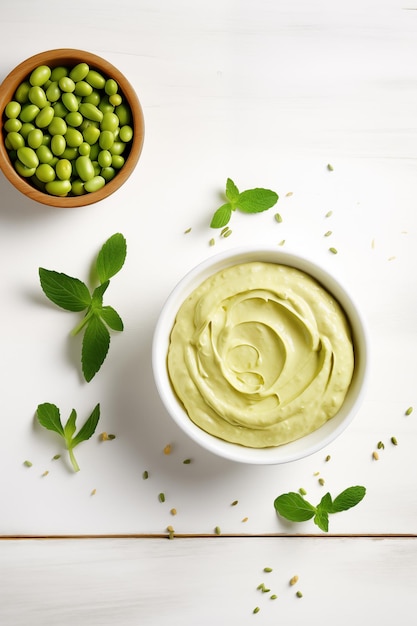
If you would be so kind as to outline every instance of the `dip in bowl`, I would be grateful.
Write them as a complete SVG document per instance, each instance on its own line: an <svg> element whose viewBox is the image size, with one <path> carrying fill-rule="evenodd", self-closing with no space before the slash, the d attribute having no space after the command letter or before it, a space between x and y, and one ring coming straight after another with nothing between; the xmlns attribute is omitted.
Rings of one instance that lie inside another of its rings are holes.
<svg viewBox="0 0 417 626"><path fill-rule="evenodd" d="M235 461L258 464L276 464L295 460L310 455L327 445L343 431L353 418L363 397L367 371L368 343L364 322L353 300L344 287L323 269L305 258L274 249L239 249L212 257L191 270L178 284L167 299L156 326L153 345L153 369L158 392L168 412L177 424L195 441L213 453Z"/></svg>

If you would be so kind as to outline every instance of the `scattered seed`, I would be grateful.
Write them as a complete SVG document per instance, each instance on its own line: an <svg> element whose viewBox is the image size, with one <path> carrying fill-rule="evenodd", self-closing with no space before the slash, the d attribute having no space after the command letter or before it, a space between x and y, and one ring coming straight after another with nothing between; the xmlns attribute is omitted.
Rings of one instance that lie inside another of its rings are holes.
<svg viewBox="0 0 417 626"><path fill-rule="evenodd" d="M166 527L169 534L168 538L171 539L175 538L174 537L174 532L175 534L174 528L170 525Z"/></svg>
<svg viewBox="0 0 417 626"><path fill-rule="evenodd" d="M116 435L112 434L108 434L108 439L110 440L114 440L116 437Z"/></svg>
<svg viewBox="0 0 417 626"><path fill-rule="evenodd" d="M170 511L171 515L175 516L176 514L177 516L177 510L174 508L173 507Z"/></svg>
<svg viewBox="0 0 417 626"><path fill-rule="evenodd" d="M312 475L317 476L321 473L319 471L315 471L317 472L313 472L315 473Z"/></svg>
<svg viewBox="0 0 417 626"><path fill-rule="evenodd" d="M331 460L331 456L329 455L328 454L325 458L325 461L328 462Z"/></svg>
<svg viewBox="0 0 417 626"><path fill-rule="evenodd" d="M323 478L319 478L318 481L321 486L323 486L325 484L325 480Z"/></svg>
<svg viewBox="0 0 417 626"><path fill-rule="evenodd" d="M388 259L388 261L392 261L396 259L396 256L390 256Z"/></svg>
<svg viewBox="0 0 417 626"><path fill-rule="evenodd" d="M328 211L325 215L326 218L328 218L332 216L333 212L331 209L330 211Z"/></svg>
<svg viewBox="0 0 417 626"><path fill-rule="evenodd" d="M220 535L221 534L221 530L219 526L216 526L214 530L214 531L216 535Z"/></svg>
<svg viewBox="0 0 417 626"><path fill-rule="evenodd" d="M231 504L231 506L236 506L238 504L238 500L234 500Z"/></svg>
<svg viewBox="0 0 417 626"><path fill-rule="evenodd" d="M184 234L189 234L187 233L191 232L192 228L190 227L188 228L184 231Z"/></svg>
<svg viewBox="0 0 417 626"><path fill-rule="evenodd" d="M410 416L413 411L413 407L411 406L405 411L405 415Z"/></svg>
<svg viewBox="0 0 417 626"><path fill-rule="evenodd" d="M168 538L169 540L173 540L174 538L174 532L170 532L168 536Z"/></svg>
<svg viewBox="0 0 417 626"><path fill-rule="evenodd" d="M332 231L331 230L327 231L324 235L326 237L328 237L332 235Z"/></svg>
<svg viewBox="0 0 417 626"><path fill-rule="evenodd" d="M161 503L165 502L165 495L162 491L158 496L158 498Z"/></svg>
<svg viewBox="0 0 417 626"><path fill-rule="evenodd" d="M277 595L276 594L272 594L270 597L271 600L273 600L277 599Z"/></svg>
<svg viewBox="0 0 417 626"><path fill-rule="evenodd" d="M49 471L47 470L40 476L44 477L48 475L49 473Z"/></svg>
<svg viewBox="0 0 417 626"><path fill-rule="evenodd" d="M294 585L298 582L299 578L298 575L294 575L290 580L289 583L292 587Z"/></svg>
<svg viewBox="0 0 417 626"><path fill-rule="evenodd" d="M164 448L163 451L165 455L169 455L171 452L171 444L167 444Z"/></svg>
<svg viewBox="0 0 417 626"><path fill-rule="evenodd" d="M329 250L332 254L337 254L338 252L336 248L332 247L330 247Z"/></svg>
<svg viewBox="0 0 417 626"><path fill-rule="evenodd" d="M224 236L225 233L229 230L229 226L225 226L220 233L220 236Z"/></svg>
<svg viewBox="0 0 417 626"><path fill-rule="evenodd" d="M396 446L397 444L398 446L398 442L395 436L394 436L390 438L392 439L391 440L392 444Z"/></svg>
<svg viewBox="0 0 417 626"><path fill-rule="evenodd" d="M267 573L269 573L273 571L274 570L270 567L265 567L263 571Z"/></svg>
<svg viewBox="0 0 417 626"><path fill-rule="evenodd" d="M375 249L375 239L372 239L371 244L371 248L374 249Z"/></svg>
<svg viewBox="0 0 417 626"><path fill-rule="evenodd" d="M372 455L373 459L375 460L379 460L379 456L378 452L374 451Z"/></svg>
<svg viewBox="0 0 417 626"><path fill-rule="evenodd" d="M225 238L229 237L232 233L232 231L233 230L229 229L224 233L223 237Z"/></svg>
<svg viewBox="0 0 417 626"><path fill-rule="evenodd" d="M286 197L289 197L293 195L293 192L291 191L286 193Z"/></svg>
<svg viewBox="0 0 417 626"><path fill-rule="evenodd" d="M94 496L96 493L96 489L93 489L90 494L92 496Z"/></svg>
<svg viewBox="0 0 417 626"><path fill-rule="evenodd" d="M258 613L260 610L260 609L258 606L254 608L253 611L254 614Z"/></svg>
<svg viewBox="0 0 417 626"><path fill-rule="evenodd" d="M31 461L27 460L25 460L23 464L24 465L27 467L32 467L33 463Z"/></svg>
<svg viewBox="0 0 417 626"><path fill-rule="evenodd" d="M329 171L333 171L334 170L333 166L329 163L328 165L327 163L327 168Z"/></svg>
<svg viewBox="0 0 417 626"><path fill-rule="evenodd" d="M53 460L57 460L61 458L61 454L57 454L53 456L52 459Z"/></svg>
<svg viewBox="0 0 417 626"><path fill-rule="evenodd" d="M383 442L381 441L379 441L377 445L377 448L380 449L385 449L385 446Z"/></svg>
<svg viewBox="0 0 417 626"><path fill-rule="evenodd" d="M248 517L245 517L242 519L242 523L246 523L248 521Z"/></svg>
<svg viewBox="0 0 417 626"><path fill-rule="evenodd" d="M299 490L300 495L304 496L307 495L307 491L303 488L301 487Z"/></svg>
<svg viewBox="0 0 417 626"><path fill-rule="evenodd" d="M278 213L276 213L274 217L275 217L275 220L279 223L280 223L284 220L282 220L282 216Z"/></svg>
<svg viewBox="0 0 417 626"><path fill-rule="evenodd" d="M278 245L280 246L284 246L286 240L284 239L280 241Z"/></svg>
<svg viewBox="0 0 417 626"><path fill-rule="evenodd" d="M262 593L269 593L271 590L268 588L263 587L262 589Z"/></svg>
<svg viewBox="0 0 417 626"><path fill-rule="evenodd" d="M145 470L142 475L142 477L144 480L148 479L149 475L148 471L146 470Z"/></svg>
<svg viewBox="0 0 417 626"><path fill-rule="evenodd" d="M107 441L109 438L108 434L106 433L108 432L103 432L99 435L99 439L102 441Z"/></svg>
<svg viewBox="0 0 417 626"><path fill-rule="evenodd" d="M189 458L188 458L184 460L183 463L184 464L189 464L191 463L191 459Z"/></svg>
<svg viewBox="0 0 417 626"><path fill-rule="evenodd" d="M301 591L297 591L296 594L296 595L298 598L302 598L303 596L302 592Z"/></svg>
<svg viewBox="0 0 417 626"><path fill-rule="evenodd" d="M212 238L209 240L209 245L212 246L216 245L215 244L215 240L216 239Z"/></svg>
<svg viewBox="0 0 417 626"><path fill-rule="evenodd" d="M257 586L257 590L263 590L265 587L264 583L261 583Z"/></svg>

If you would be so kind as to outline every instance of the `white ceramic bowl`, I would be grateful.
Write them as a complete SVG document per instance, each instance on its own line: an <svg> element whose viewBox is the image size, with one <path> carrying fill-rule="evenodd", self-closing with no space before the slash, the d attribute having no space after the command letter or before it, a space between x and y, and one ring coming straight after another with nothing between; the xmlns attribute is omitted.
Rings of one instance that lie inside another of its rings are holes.
<svg viewBox="0 0 417 626"><path fill-rule="evenodd" d="M250 464L279 464L297 460L313 454L326 446L341 434L353 419L363 399L367 377L369 357L368 336L363 318L350 294L338 281L322 268L305 258L276 249L248 248L241 248L215 255L201 263L184 276L175 287L165 302L156 326L153 340L152 361L155 382L161 399L168 413L181 429L201 446L215 454L234 461ZM192 422L173 390L170 381L167 369L167 355L171 331L179 308L188 295L208 277L229 266L254 261L272 262L294 267L312 276L329 292L334 296L344 310L351 325L355 357L355 366L353 378L344 402L336 415L314 432L295 441L276 447L255 449L224 441L207 433Z"/></svg>

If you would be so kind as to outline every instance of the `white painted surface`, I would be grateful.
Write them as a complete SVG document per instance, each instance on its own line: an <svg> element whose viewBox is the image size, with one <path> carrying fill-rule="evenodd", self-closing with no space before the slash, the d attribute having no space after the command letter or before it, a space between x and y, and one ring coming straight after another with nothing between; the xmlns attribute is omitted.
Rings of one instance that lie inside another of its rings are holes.
<svg viewBox="0 0 417 626"><path fill-rule="evenodd" d="M397 0L352 0L348 3L325 0L213 0L209 1L73 0L64 15L51 0L15 0L2 6L1 79L24 58L47 48L76 47L98 53L119 67L134 85L144 108L146 131L144 150L136 171L118 194L98 205L64 212L26 201L0 173L1 346L0 535L139 534L161 535L171 523L179 534L211 535L216 525L231 534L311 533L317 530L311 522L291 526L276 518L272 502L279 493L304 487L314 503L327 489L334 494L355 483L367 486L367 497L358 507L330 519L331 534L416 534L417 510L415 459L417 401L416 327L417 197L416 157L417 101L417 7ZM276 245L283 239L287 250L306 254L340 278L356 296L368 323L371 339L371 380L365 401L353 424L329 449L304 461L277 467L247 467L219 459L195 446L170 420L156 394L150 364L151 337L161 305L178 279L198 262L216 252L249 243ZM0 544L3 625L68 623L75 617L85 624L159 624L176 613L186 625L263 618L268 624L285 614L285 624L298 624L327 607L343 609L348 617L378 618L378 623L390 623L401 607L412 609L411 579L415 578L415 540L316 539L194 538L177 540L5 541ZM76 318L49 305L40 291L37 274L39 265L85 279L99 246L114 232L123 232L128 242L128 261L108 290L108 301L120 311L127 330L114 338L102 372L87 386L79 375L79 344L67 338ZM61 444L33 422L38 403L55 402L65 415L75 406L82 420L99 400L103 413L98 430L116 433L115 441L92 440L77 449L81 472L74 476L63 460L51 461ZM221 203L221 192L229 175L241 189L264 185L278 191L282 224L275 223L273 210L257 216L232 215L232 236L209 247L211 214ZM291 597L253 617L258 572L275 548L284 553L281 586L296 567L310 575L299 604ZM385 443L378 462L371 458L379 440ZM162 454L167 443L173 444L171 456ZM52 586L53 595L41 587L44 580ZM403 415L409 405L416 407L412 416ZM29 594L30 601L22 605L21 592ZM326 482L320 487L316 471ZM167 502L157 501L163 490ZM330 244L340 251L330 255Z"/></svg>

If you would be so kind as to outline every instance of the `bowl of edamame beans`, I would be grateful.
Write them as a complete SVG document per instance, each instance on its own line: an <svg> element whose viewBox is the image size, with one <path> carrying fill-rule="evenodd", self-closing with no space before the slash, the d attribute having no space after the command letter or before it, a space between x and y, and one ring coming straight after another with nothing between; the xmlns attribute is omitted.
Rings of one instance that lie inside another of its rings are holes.
<svg viewBox="0 0 417 626"><path fill-rule="evenodd" d="M39 53L25 60L9 73L0 86L0 167L9 182L26 196L40 203L57 207L78 207L95 203L108 197L121 187L135 169L141 153L144 139L144 122L142 108L134 88L120 71L105 59L86 51L64 48Z"/></svg>

